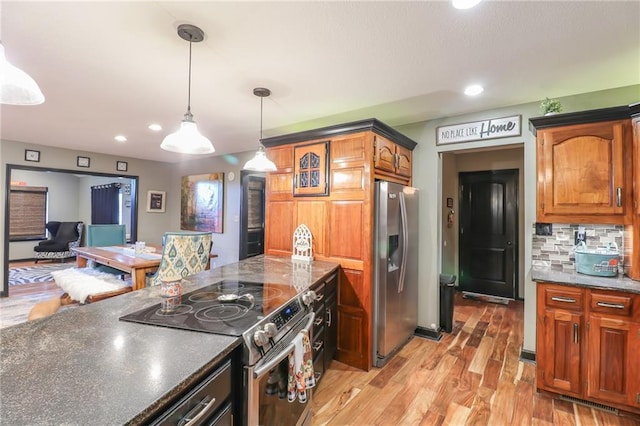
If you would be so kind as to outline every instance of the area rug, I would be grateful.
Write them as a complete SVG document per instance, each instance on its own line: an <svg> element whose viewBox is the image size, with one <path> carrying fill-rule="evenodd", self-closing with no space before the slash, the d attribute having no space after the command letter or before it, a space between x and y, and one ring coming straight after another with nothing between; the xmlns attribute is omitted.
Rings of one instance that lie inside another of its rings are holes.
<svg viewBox="0 0 640 426"><path fill-rule="evenodd" d="M75 263L62 263L58 264L37 265L35 266L9 268L8 282L10 286L42 282L53 281L53 278L51 272L75 267Z"/></svg>

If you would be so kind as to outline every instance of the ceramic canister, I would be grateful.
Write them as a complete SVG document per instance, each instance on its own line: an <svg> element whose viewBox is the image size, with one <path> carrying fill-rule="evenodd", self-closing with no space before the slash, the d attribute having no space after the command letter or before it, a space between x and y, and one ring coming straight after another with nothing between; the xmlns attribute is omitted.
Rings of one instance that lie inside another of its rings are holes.
<svg viewBox="0 0 640 426"><path fill-rule="evenodd" d="M182 295L182 288L181 279L177 278L162 280L161 284L160 293L161 297L174 297Z"/></svg>

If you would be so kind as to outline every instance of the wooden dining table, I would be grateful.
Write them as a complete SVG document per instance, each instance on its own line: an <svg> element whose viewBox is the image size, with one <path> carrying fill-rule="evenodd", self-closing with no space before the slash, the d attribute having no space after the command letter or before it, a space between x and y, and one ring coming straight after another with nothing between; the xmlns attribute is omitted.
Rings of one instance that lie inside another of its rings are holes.
<svg viewBox="0 0 640 426"><path fill-rule="evenodd" d="M75 247L71 249L77 255L77 268L85 268L89 260L120 270L131 275L132 285L133 291L146 287L146 274L155 272L159 266L162 256L162 246L146 244L146 247L154 248L155 252L145 252L136 254L130 245L99 247ZM214 258L218 256L212 253L209 258ZM206 269L210 269L210 262L208 262Z"/></svg>

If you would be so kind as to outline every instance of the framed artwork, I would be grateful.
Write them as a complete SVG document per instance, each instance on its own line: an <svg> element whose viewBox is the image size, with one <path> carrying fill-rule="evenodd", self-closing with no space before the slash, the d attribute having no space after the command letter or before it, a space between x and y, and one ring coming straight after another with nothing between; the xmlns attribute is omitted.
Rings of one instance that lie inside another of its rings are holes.
<svg viewBox="0 0 640 426"><path fill-rule="evenodd" d="M78 156L77 159L77 167L83 167L87 168L90 167L90 158L88 157Z"/></svg>
<svg viewBox="0 0 640 426"><path fill-rule="evenodd" d="M329 141L294 147L294 169L293 192L294 196L325 196L329 194L328 173L328 169Z"/></svg>
<svg viewBox="0 0 640 426"><path fill-rule="evenodd" d="M180 225L182 230L203 231L207 232L222 233L223 227L224 173L210 173L197 175L183 176L181 182L181 210Z"/></svg>
<svg viewBox="0 0 640 426"><path fill-rule="evenodd" d="M166 191L161 191L149 190L147 194L147 207L146 212L165 213L166 195Z"/></svg>
<svg viewBox="0 0 640 426"><path fill-rule="evenodd" d="M128 163L123 161L117 161L116 164L116 170L119 171L128 171Z"/></svg>
<svg viewBox="0 0 640 426"><path fill-rule="evenodd" d="M25 149L25 161L38 162L40 161L40 151L32 150L27 149L26 151Z"/></svg>

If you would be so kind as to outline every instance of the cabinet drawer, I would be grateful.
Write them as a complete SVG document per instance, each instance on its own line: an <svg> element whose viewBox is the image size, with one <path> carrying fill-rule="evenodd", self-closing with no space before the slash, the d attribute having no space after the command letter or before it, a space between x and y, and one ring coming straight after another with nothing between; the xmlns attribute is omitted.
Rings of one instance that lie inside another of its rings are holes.
<svg viewBox="0 0 640 426"><path fill-rule="evenodd" d="M313 307L314 311L318 310L324 303L325 295L325 284L323 281L316 286L311 289L316 293L316 298L314 302Z"/></svg>
<svg viewBox="0 0 640 426"><path fill-rule="evenodd" d="M547 287L545 290L545 304L547 307L551 307L570 310L582 310L584 305L584 292L579 289L575 289L564 287Z"/></svg>
<svg viewBox="0 0 640 426"><path fill-rule="evenodd" d="M631 316L633 305L633 299L631 295L615 295L592 292L590 294L590 308L592 312L597 312L623 316Z"/></svg>
<svg viewBox="0 0 640 426"><path fill-rule="evenodd" d="M185 416L190 415L195 411L196 414L209 404L214 404L208 411L211 413L216 413L216 424L231 424L224 420L225 416L225 410L230 411L229 407L219 409L227 400L231 393L231 361L226 361L225 363L181 399L169 409L158 419L151 424L156 425L174 425L183 420Z"/></svg>

